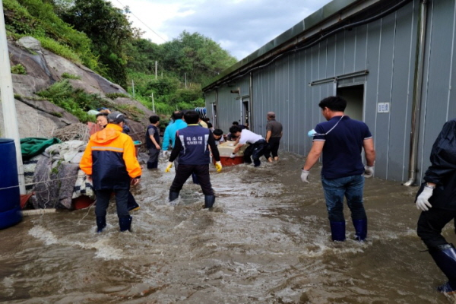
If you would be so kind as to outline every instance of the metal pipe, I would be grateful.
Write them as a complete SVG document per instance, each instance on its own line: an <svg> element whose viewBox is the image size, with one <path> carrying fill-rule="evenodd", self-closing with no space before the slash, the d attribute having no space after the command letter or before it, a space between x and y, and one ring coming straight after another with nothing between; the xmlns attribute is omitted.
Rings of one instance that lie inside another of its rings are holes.
<svg viewBox="0 0 456 304"><path fill-rule="evenodd" d="M420 19L419 38L417 46L417 53L415 69L414 93L413 98L412 113L410 137L410 146L409 169L409 179L402 185L407 186L412 186L416 179L418 146L419 138L420 115L422 100L422 87L424 75L424 69L426 34L427 22L428 0L422 0L420 8Z"/></svg>
<svg viewBox="0 0 456 304"><path fill-rule="evenodd" d="M249 129L254 132L253 115L253 78L253 74L254 73L250 72L249 79L249 93L250 97L249 100Z"/></svg>

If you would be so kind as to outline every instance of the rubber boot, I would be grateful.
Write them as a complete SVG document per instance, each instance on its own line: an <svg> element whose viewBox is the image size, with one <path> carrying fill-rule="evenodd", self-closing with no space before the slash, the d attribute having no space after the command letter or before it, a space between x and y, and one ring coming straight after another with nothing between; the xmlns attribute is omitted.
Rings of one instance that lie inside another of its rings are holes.
<svg viewBox="0 0 456 304"><path fill-rule="evenodd" d="M364 241L367 236L367 219L361 219L357 220L352 220L355 230L355 239L359 241Z"/></svg>
<svg viewBox="0 0 456 304"><path fill-rule="evenodd" d="M456 293L456 251L453 244L445 244L428 250L437 265L441 270L445 274L449 280L448 282L442 285L437 288L438 291L443 293L452 294Z"/></svg>
<svg viewBox="0 0 456 304"><path fill-rule="evenodd" d="M341 222L336 222L330 221L331 230L332 238L333 241L345 241L345 221Z"/></svg>
<svg viewBox="0 0 456 304"><path fill-rule="evenodd" d="M171 191L169 193L169 202L171 202L175 200L179 197L179 192L175 192Z"/></svg>
<svg viewBox="0 0 456 304"><path fill-rule="evenodd" d="M205 195L205 203L204 208L212 208L215 202L215 196L213 195Z"/></svg>
<svg viewBox="0 0 456 304"><path fill-rule="evenodd" d="M106 226L106 217L104 216L97 216L96 219L97 228L96 232L99 233L103 232L102 231Z"/></svg>
<svg viewBox="0 0 456 304"><path fill-rule="evenodd" d="M131 227L132 217L128 215L129 216L124 216L119 218L119 224L120 230L121 232L126 231L131 231Z"/></svg>

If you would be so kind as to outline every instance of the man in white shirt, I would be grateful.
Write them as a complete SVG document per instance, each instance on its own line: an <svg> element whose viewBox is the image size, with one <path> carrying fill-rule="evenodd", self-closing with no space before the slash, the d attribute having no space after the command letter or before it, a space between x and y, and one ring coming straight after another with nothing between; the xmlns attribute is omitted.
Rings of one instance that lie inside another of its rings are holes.
<svg viewBox="0 0 456 304"><path fill-rule="evenodd" d="M233 155L238 152L241 147L246 144L250 144L244 151L244 162L249 164L252 162L251 157L253 160L255 168L261 165L260 158L263 154L264 155L267 144L262 136L251 131L246 129L242 129L238 126L232 126L229 131L230 131L231 135L237 137L236 145L233 151Z"/></svg>

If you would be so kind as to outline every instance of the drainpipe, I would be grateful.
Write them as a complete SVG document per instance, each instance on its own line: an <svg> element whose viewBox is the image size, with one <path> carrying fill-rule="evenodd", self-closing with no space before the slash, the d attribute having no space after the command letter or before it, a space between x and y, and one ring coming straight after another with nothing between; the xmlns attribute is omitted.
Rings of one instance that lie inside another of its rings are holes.
<svg viewBox="0 0 456 304"><path fill-rule="evenodd" d="M420 17L419 38L417 46L417 53L415 74L414 89L411 124L410 139L409 177L409 180L402 184L405 186L412 186L416 180L417 166L417 160L419 136L420 114L422 99L422 88L424 73L425 47L426 39L427 17L427 9L428 0L422 0L420 8Z"/></svg>
<svg viewBox="0 0 456 304"><path fill-rule="evenodd" d="M249 97L250 95L249 102L249 129L252 131L254 131L253 122L253 84L253 74L254 73L250 72L249 83Z"/></svg>

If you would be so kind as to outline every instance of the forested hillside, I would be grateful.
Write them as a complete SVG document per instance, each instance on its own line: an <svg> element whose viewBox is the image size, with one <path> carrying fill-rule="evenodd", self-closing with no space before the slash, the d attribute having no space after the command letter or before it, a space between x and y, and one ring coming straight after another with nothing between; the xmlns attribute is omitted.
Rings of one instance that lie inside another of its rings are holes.
<svg viewBox="0 0 456 304"><path fill-rule="evenodd" d="M183 30L179 37L160 45L154 43L141 37L141 31L130 24L128 6L123 10L113 7L110 2L103 0L3 0L8 37L16 40L25 36L31 36L39 40L43 47L76 63L82 64L133 93L132 83L134 83L134 97L150 109L153 94L157 113L168 114L177 108L186 109L204 105L201 89L210 79L237 61L214 41L198 33L189 33ZM157 79L155 75L155 61L158 62Z"/></svg>

